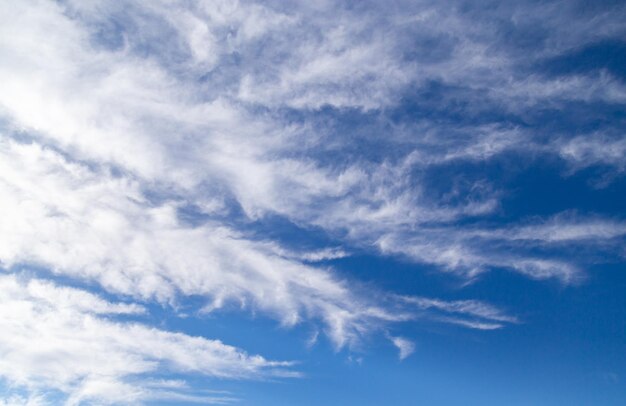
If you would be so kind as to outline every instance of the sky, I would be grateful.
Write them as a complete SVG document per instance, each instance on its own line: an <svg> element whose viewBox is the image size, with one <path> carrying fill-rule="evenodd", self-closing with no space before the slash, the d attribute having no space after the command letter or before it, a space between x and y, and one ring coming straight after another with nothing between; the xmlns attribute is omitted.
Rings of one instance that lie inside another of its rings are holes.
<svg viewBox="0 0 626 406"><path fill-rule="evenodd" d="M0 2L0 405L167 405L196 404L283 405L626 405L626 4L619 1L522 1L402 0L379 1L25 0Z"/></svg>

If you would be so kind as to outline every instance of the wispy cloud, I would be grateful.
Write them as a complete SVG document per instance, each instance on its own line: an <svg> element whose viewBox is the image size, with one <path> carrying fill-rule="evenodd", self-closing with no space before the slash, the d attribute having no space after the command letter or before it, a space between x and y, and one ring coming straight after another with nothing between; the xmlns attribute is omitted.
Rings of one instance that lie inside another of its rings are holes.
<svg viewBox="0 0 626 406"><path fill-rule="evenodd" d="M78 404L83 401L131 403L157 397L185 396L185 386L173 387L166 382L151 381L146 378L156 373L183 371L193 371L207 376L238 379L296 375L289 362L270 361L258 356L251 356L240 350L217 341L157 329L137 322L112 319L112 315L135 313L143 309L137 305L113 303L81 290L60 286L48 281L20 278L13 275L1 275L0 312L0 348L4 355L0 363L0 376L14 386L42 392L55 390L67 395L66 404ZM215 396L215 401L229 400L227 396Z"/></svg>
<svg viewBox="0 0 626 406"><path fill-rule="evenodd" d="M401 302L422 310L428 310L429 317L439 321L455 324L474 329L486 330L502 328L507 324L518 323L519 320L515 317L505 313L504 311L490 304L475 300L465 300L445 301L445 300L411 296L399 296L398 298Z"/></svg>
<svg viewBox="0 0 626 406"><path fill-rule="evenodd" d="M392 341L394 345L398 348L399 354L399 360L403 360L412 354L415 350L415 345L413 342L402 337L392 337Z"/></svg>
<svg viewBox="0 0 626 406"><path fill-rule="evenodd" d="M567 242L572 243L581 241L586 243L605 242L626 235L626 224L618 221L613 221L606 219L597 219L589 218L579 219L569 213L562 213L538 224L520 225L506 229L497 229L468 231L468 235L474 237L483 237L489 239L538 241L542 243L552 243Z"/></svg>
<svg viewBox="0 0 626 406"><path fill-rule="evenodd" d="M35 144L19 144L9 141L2 144L1 153L3 158L0 205L9 220L2 223L2 260L7 267L21 263L36 263L50 268L57 272L88 280L96 280L109 291L174 304L179 295L205 295L213 310L233 302L250 309L259 309L274 315L287 325L298 323L302 317L319 318L327 324L329 334L339 347L358 338L359 333L386 312L370 312L376 304L361 300L350 291L344 282L335 278L329 273L281 255L282 250L274 244L249 240L236 231L212 222L196 227L182 225L176 215L176 201L170 201L158 206L151 205L142 195L138 184L126 178L117 178L68 161L55 152Z"/></svg>
<svg viewBox="0 0 626 406"><path fill-rule="evenodd" d="M0 7L0 223L0 264L8 270L35 263L53 274L98 285L109 293L171 309L192 296L200 296L204 313L230 307L263 312L286 326L312 321L339 348L354 345L365 335L428 314L432 319L487 331L518 321L487 303L394 296L394 292L373 292L336 272L328 263L356 252L401 257L471 281L493 268L513 271L537 280L554 279L565 285L583 280L589 260L573 253L572 247L616 255L625 233L623 220L589 213L559 214L504 218L503 198L512 195L505 180L485 174L485 166L518 174L540 159L554 165L563 176L598 167L607 183L623 175L626 150L621 122L604 120L600 106L620 109L626 102L626 87L616 71L593 60L585 71L563 72L555 67L562 58L580 58L586 48L624 35L623 4L581 11L577 2L503 5L493 8L456 2L364 2L357 7L328 2L279 4L271 2L146 2L13 1ZM41 282L24 284L7 276L5 281L30 302L45 303L53 317L67 310L109 332L106 339L115 342L126 328L175 354L211 346L211 342L108 319L109 315L139 315L143 305L110 303L92 294ZM121 370L92 384L85 378L60 378L55 387L86 397L117 392L140 398L148 393L144 380L139 393L120 378L136 372ZM330 242L313 246L288 235L258 233L261 223L274 216L297 228L303 240L322 234ZM154 371L155 354L121 346L121 356L137 360L137 371ZM403 360L414 350L411 341L388 333ZM235 371L206 370L167 358L172 365L214 375L238 376ZM51 335L78 327L65 319ZM43 316L32 308L28 314L34 324ZM242 376L252 358L242 355Z"/></svg>

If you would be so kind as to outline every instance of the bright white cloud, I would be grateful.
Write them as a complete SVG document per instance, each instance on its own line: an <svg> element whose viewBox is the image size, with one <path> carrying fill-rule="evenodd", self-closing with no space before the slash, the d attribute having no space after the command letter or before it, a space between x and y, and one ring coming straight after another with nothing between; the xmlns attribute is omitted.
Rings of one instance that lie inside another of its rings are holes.
<svg viewBox="0 0 626 406"><path fill-rule="evenodd" d="M138 184L127 179L107 175L106 171L94 172L81 164L68 162L58 153L35 144L21 144L5 140L0 146L0 197L0 207L7 217L0 227L2 239L0 258L6 267L22 263L35 263L65 274L89 280L95 279L107 290L146 299L155 299L163 303L175 303L179 295L201 295L211 299L207 309L216 309L228 304L261 310L274 315L288 326L310 317L323 320L332 339L340 347L355 340L380 320L402 319L401 315L393 316L354 295L345 284L328 273L284 256L284 251L274 243L249 241L241 234L222 225L211 222L193 228L181 224L176 214L177 202L171 201L158 206L151 206L141 194Z"/></svg>
<svg viewBox="0 0 626 406"><path fill-rule="evenodd" d="M218 378L257 378L265 376L296 375L290 368L290 363L269 361L259 356L252 356L218 341L160 330L133 321L115 320L111 316L141 312L142 308L133 304L111 303L90 293L73 288L62 287L47 281L27 279L5 274L0 276L0 376L13 387L24 388L43 395L56 391L67 396L66 404L71 405L86 401L132 404L153 398L170 397L178 394L184 397L186 388L182 383L172 386L173 381L156 381L148 379L151 374L169 372L197 373ZM36 399L23 402L31 405ZM220 396L215 396L213 400L220 402Z"/></svg>
<svg viewBox="0 0 626 406"><path fill-rule="evenodd" d="M518 148L525 135L515 130L485 126L461 148L425 133L422 141L403 161L388 160L381 165L359 161L328 166L305 154L323 146L313 127L289 124L244 108L243 100L268 107L278 104L304 108L357 97L346 105L368 107L364 103L393 104L390 98L395 88L420 77L443 78L451 84L466 78L475 69L481 74L487 68L512 69L506 55L489 54L481 40L484 32L458 15L445 15L429 6L416 12L416 28L386 15L362 15L323 6L311 10L306 19L295 8L283 12L249 3L189 6L155 3L141 11L135 4L123 13L117 4L106 2L70 4L68 13L63 4L23 2L5 9L4 40L1 51L7 56L0 65L0 79L8 84L0 99L9 122L18 129L26 129L79 160L119 167L162 189L182 194L186 200L201 207L220 207L219 199L234 197L251 219L270 213L278 213L299 224L320 226L332 232L347 232L353 244L379 247L386 253L401 252L416 260L442 265L451 270L466 262L465 272L488 265L490 253L480 253L458 240L449 243L439 240L438 256L421 255L419 224L487 214L498 208L497 194L487 193L455 204L429 200L415 175L416 168L457 159L483 160L507 149ZM467 46L453 45L445 58L406 63L399 53L406 39L446 28ZM534 275L568 275L574 267L556 264L538 266L536 259L521 256L490 261L494 264ZM93 45L106 40L95 35L115 18L124 47L100 48ZM220 82L198 85L196 65ZM163 46L162 51L142 58L140 50ZM235 53L245 60L230 64L226 60ZM380 86L386 93L380 97L367 86ZM533 98L544 97L517 81ZM231 71L233 78L216 75L216 71ZM256 92L241 99L241 88ZM520 93L507 91L505 97L516 99ZM340 20L341 24L325 30L327 23ZM536 87L542 91L550 87L540 82ZM354 89L365 89L366 95L355 94ZM241 83L237 89L229 87L230 82ZM276 69L267 69L266 57ZM190 76L180 75L180 71L190 70ZM255 52L254 61L244 59ZM372 31L375 22L384 24ZM413 243L405 248L406 237Z"/></svg>
<svg viewBox="0 0 626 406"><path fill-rule="evenodd" d="M106 291L169 306L195 294L206 298L205 312L235 306L271 315L286 325L317 319L337 348L358 342L361 337L392 322L413 320L426 313L442 321L480 329L498 328L517 320L480 301L446 302L434 299L378 300L319 264L361 250L402 256L470 279L491 268L509 269L536 279L555 278L567 284L581 279L582 268L558 253L547 258L524 249L537 240L549 247L586 240L611 241L624 235L623 224L603 219L550 220L481 229L459 227L457 221L486 217L498 211L502 192L485 180L450 179L450 189L437 194L427 184L428 171L461 162L481 163L509 152L561 156L576 169L601 164L623 173L624 144L621 137L565 136L552 142L517 126L476 123L441 123L439 118L400 124L389 118L404 98L426 94L433 84L456 90L452 99L432 97L426 106L440 112L464 103L462 117L493 110L524 117L533 106L559 106L567 102L624 104L625 88L610 72L561 76L519 74L519 66L541 62L586 44L590 39L619 35L625 29L606 12L585 20L567 5L512 10L506 5L476 20L475 10L427 1L345 8L332 2L273 4L221 1L174 2L52 1L35 0L6 3L0 7L0 116L2 127L0 146L0 263L5 269L25 263L41 265L53 273L100 284ZM140 314L141 306L110 303L88 293L49 285L20 284L30 299L66 308L109 332L113 343L126 325L103 318L103 314ZM341 242L329 249L286 248L276 241L254 237L238 224L252 224L268 215L278 215L306 230L319 229ZM551 34L532 56L503 41L493 43L504 15L514 26L529 22ZM94 382L87 380L73 393L86 397L105 392L145 396L119 378L136 372L121 370ZM177 353L204 346L191 339L134 325L133 333ZM351 113L376 116L372 128L340 129L324 120ZM151 370L153 355L126 348L120 357L133 356L138 370ZM414 350L410 340L394 337L402 359ZM200 220L186 224L178 211L193 206ZM75 385L76 377L68 376L53 385ZM65 320L56 333L78 327ZM318 119L325 108L332 112Z"/></svg>

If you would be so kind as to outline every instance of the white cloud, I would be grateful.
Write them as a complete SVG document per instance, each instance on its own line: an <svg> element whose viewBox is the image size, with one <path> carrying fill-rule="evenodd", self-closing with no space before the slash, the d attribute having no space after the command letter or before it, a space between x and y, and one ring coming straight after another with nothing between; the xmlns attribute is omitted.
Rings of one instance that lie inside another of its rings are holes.
<svg viewBox="0 0 626 406"><path fill-rule="evenodd" d="M562 213L538 224L522 225L511 227L505 230L500 228L496 229L468 231L467 235L473 237L483 237L487 239L518 240L538 241L542 243L579 242L590 243L607 242L612 239L626 235L626 225L621 222L602 219L585 218L581 219L566 213Z"/></svg>
<svg viewBox="0 0 626 406"><path fill-rule="evenodd" d="M423 309L433 308L448 313L455 313L463 315L477 317L494 321L513 323L517 321L516 318L505 314L499 309L489 304L475 300L442 301L443 300L420 297L404 296L400 298L407 303L415 305Z"/></svg>
<svg viewBox="0 0 626 406"><path fill-rule="evenodd" d="M131 49L105 50L93 48L93 27L119 16L117 5L105 2L97 4L73 4L74 19L70 19L61 5L45 3L30 8L26 2L14 5L3 27L13 40L2 43L5 63L0 68L0 79L9 84L0 100L15 127L37 130L39 135L76 158L120 166L147 181L178 191L202 206L215 193L233 195L249 217L257 218L267 213L279 213L298 223L321 226L332 231L339 229L358 235L369 229L384 237L399 227L414 228L424 221L450 220L464 216L487 214L497 208L497 196L489 196L457 205L425 204L422 190L411 177L417 155L426 156L426 164L461 158L484 160L508 148L518 148L523 138L516 130L485 127L462 148L449 145L441 156L432 162L431 151L421 152L422 144L403 163L385 162L382 166L359 162L342 163L341 168L324 165L311 158L294 158L294 154L318 146L314 127L288 125L246 109L223 81L206 87L197 83L195 72L190 79L173 68L166 57L179 51L180 44L159 36L157 26L165 24L189 49L198 47L191 38L198 27L217 38L203 41L207 50L191 52L188 57L196 65L197 53L208 52L215 61L205 68L212 73L232 52L245 56L265 41L280 43L278 60L264 54L282 74L250 86L261 93L266 85L273 92L282 92L275 82L285 83L285 89L316 105L325 100L359 97L353 89L367 89L361 82L390 89L405 84L377 64L400 64L397 53L409 34L401 28L384 25L385 35L370 30L379 17L317 7L306 20L294 9L285 13L250 4L185 7L179 4L152 4L146 11L131 6L123 18L133 20L154 42L158 39L168 46L163 52L142 58ZM441 63L422 61L418 66L444 72L447 83L466 79L470 60L483 77L484 69L500 66L505 55L485 57L486 46L456 47L447 62L450 66L442 71ZM447 16L429 9L413 34L426 35L429 29L453 29L453 34L466 42L480 41L484 33L459 15ZM251 77L246 68L262 76L269 71L256 54L259 69L244 62L227 67L235 83ZM260 98L259 105L292 104L291 95L271 94L270 101ZM142 34L122 29L122 34L138 48L148 47ZM334 61L329 69L302 69L303 58L315 65L327 59ZM341 58L357 54L375 63L359 63ZM328 97L317 97L306 92L326 91L324 83L331 83ZM347 79L358 81L347 86L348 96L339 84ZM327 31L325 25L338 20L343 23ZM446 145L442 137L437 135L435 146ZM305 79L288 78L314 71ZM367 103L377 100L368 89ZM438 77L426 69L427 77ZM533 16L548 24L539 14ZM464 55L476 51L480 56ZM287 74L291 68L298 74Z"/></svg>
<svg viewBox="0 0 626 406"><path fill-rule="evenodd" d="M441 229L427 229L422 233L410 236L402 233L398 234L391 233L379 239L377 243L383 253L405 256L415 261L437 265L441 267L446 271L456 273L464 277L471 279L482 273L494 268L509 269L526 275L535 279L545 279L554 278L566 284L578 281L582 276L581 270L574 265L564 260L550 259L545 259L520 252L514 253L476 248L476 241L465 237L461 231L443 228Z"/></svg>
<svg viewBox="0 0 626 406"><path fill-rule="evenodd" d="M372 312L376 305L360 298L351 292L343 281L338 280L326 271L306 265L282 255L285 251L273 243L250 241L241 234L218 223L210 222L197 227L181 225L176 214L177 202L171 201L158 206L151 206L142 195L137 183L125 178L115 178L104 171L94 172L81 164L68 162L59 154L35 144L20 144L6 140L0 144L0 207L9 219L0 225L1 246L0 258L6 267L21 263L36 263L50 268L55 272L97 281L107 290L146 299L155 299L163 303L175 303L179 295L202 295L211 300L210 308L215 309L232 302L251 309L259 309L275 316L288 326L297 323L304 317L318 318L324 321L333 340L340 347L355 340L383 317L394 318L382 309Z"/></svg>
<svg viewBox="0 0 626 406"><path fill-rule="evenodd" d="M415 348L415 344L411 341L405 338L401 337L392 337L391 339L394 345L398 348L399 354L399 360L403 360L409 356L414 352Z"/></svg>
<svg viewBox="0 0 626 406"><path fill-rule="evenodd" d="M111 316L136 312L142 308L132 304L111 303L90 293L73 288L61 287L51 282L34 279L27 279L5 274L0 276L0 354L0 376L13 387L26 389L43 395L57 391L67 396L66 405L78 404L82 401L133 404L147 399L185 395L186 386L179 384L172 387L171 382L149 380L150 374L170 372L198 373L212 377L236 379L297 375L290 369L291 363L270 361L258 356L253 356L219 341L156 329L133 321L115 320ZM215 401L227 400L229 396L214 396ZM37 403L36 397L23 402L27 404Z"/></svg>
<svg viewBox="0 0 626 406"><path fill-rule="evenodd" d="M593 133L586 136L580 136L567 140L560 140L557 147L561 156L572 164L575 169L583 168L594 165L608 165L613 166L623 173L625 168L626 156L626 137L610 138L597 133Z"/></svg>
<svg viewBox="0 0 626 406"><path fill-rule="evenodd" d="M0 399L0 406L36 406L45 405L49 403L46 398L40 395L23 396L16 394L5 393L4 399Z"/></svg>
<svg viewBox="0 0 626 406"><path fill-rule="evenodd" d="M265 312L289 326L304 320L319 320L337 347L354 344L362 336L390 322L415 319L414 309L440 314L439 320L482 329L497 328L516 319L475 301L445 302L422 298L396 313L328 270L310 263L341 257L353 249L406 257L470 279L491 268L507 268L537 279L556 278L567 284L580 279L581 269L573 260L557 255L546 258L529 255L520 245L534 239L548 244L594 239L609 240L623 235L622 226L603 219L580 220L572 224L546 222L508 225L506 230L462 230L456 221L492 215L499 207L500 191L482 179L462 188L455 184L442 198L429 190L424 178L429 169L459 161L484 162L506 152L558 154L578 168L604 162L622 171L623 140L586 136L543 143L532 133L514 126L477 123L443 124L426 116L417 124L396 123L389 117L404 97L426 92L433 83L459 90L428 103L447 111L458 104L468 116L497 107L507 114L525 116L529 109L571 101L625 103L624 87L607 72L560 77L520 74L519 67L571 51L595 38L621 34L624 26L608 13L585 19L568 7L502 7L477 22L471 10L428 2L343 8L331 2L294 3L282 8L248 2L68 2L20 1L0 6L0 115L3 127L0 155L0 259L4 268L32 262L59 274L100 284L107 291L171 305L193 294L206 298L205 312L232 305ZM340 249L287 249L275 241L254 239L227 216L249 224L269 214L281 216L306 230L319 228L339 241ZM64 300L68 309L83 313L87 303L102 313L140 313L141 306L105 303L89 293L42 287L50 303ZM497 35L502 18L516 26L529 22L551 34L536 53L518 51ZM368 135L318 123L345 113L378 114L373 126L375 159L357 149L371 140ZM191 225L182 221L177 210L187 205L202 209L202 220ZM103 380L83 385L85 396L121 382ZM85 317L113 330L122 327L88 313ZM406 341L399 341L401 359L413 350ZM317 122L322 106L332 106L332 113ZM501 250L486 241L518 245Z"/></svg>
<svg viewBox="0 0 626 406"><path fill-rule="evenodd" d="M321 270L299 263L296 258L311 262L344 255L341 251L331 250L295 255L272 243L249 241L237 232L212 222L191 228L181 225L176 215L177 202L173 201L154 208L143 197L137 183L128 179L111 176L105 169L95 172L81 164L69 162L58 153L35 144L21 144L5 139L0 149L2 175L0 204L10 220L2 223L3 242L0 257L6 266L28 262L48 266L56 272L76 277L96 280L109 291L174 304L180 295L203 295L210 301L205 310L213 311L231 302L252 309L259 309L274 315L288 326L310 317L326 322L326 331L338 347L358 341L359 337L382 323L412 319L410 312L393 314L351 292L346 283Z"/></svg>
<svg viewBox="0 0 626 406"><path fill-rule="evenodd" d="M454 317L445 317L445 316L438 319L448 323L460 325L460 326L477 330L494 330L502 328L504 326L500 323L497 323L481 321L463 319Z"/></svg>
<svg viewBox="0 0 626 406"><path fill-rule="evenodd" d="M502 310L488 303L476 300L465 300L445 301L445 300L413 296L398 296L398 300L402 303L426 311L427 317L437 321L459 325L468 328L480 330L492 330L502 328L507 324L518 323L519 319L506 313Z"/></svg>

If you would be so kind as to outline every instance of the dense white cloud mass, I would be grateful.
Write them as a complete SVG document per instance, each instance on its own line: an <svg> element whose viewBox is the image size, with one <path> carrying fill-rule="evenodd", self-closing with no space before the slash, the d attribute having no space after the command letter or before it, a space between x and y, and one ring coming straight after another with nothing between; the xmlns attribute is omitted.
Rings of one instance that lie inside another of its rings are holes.
<svg viewBox="0 0 626 406"><path fill-rule="evenodd" d="M623 134L616 130L534 131L526 124L544 120L537 111L593 102L624 107L626 89L611 71L554 75L524 71L596 41L625 34L626 29L607 11L586 19L574 5L500 6L491 11L459 2L364 2L358 6L331 2L171 1L62 1L24 0L0 5L0 264L7 273L30 264L75 281L96 284L109 293L142 303L155 302L170 310L193 295L204 299L200 312L214 312L228 306L264 313L288 327L304 321L318 323L337 349L353 346L372 331L385 331L404 359L415 350L412 341L386 332L394 323L426 318L476 329L496 329L519 320L491 305L473 300L449 301L396 295L354 283L322 262L360 252L402 257L469 281L492 269L507 269L535 279L554 279L566 285L584 279L585 268L571 252L581 244L614 254L626 230L620 220L567 213L506 223L488 222L488 216L497 216L506 193L484 176L469 176L462 170L445 172L446 168L492 162L509 154L564 162L564 177L596 165L607 169L603 185L623 173L626 150ZM145 313L143 305L111 303L92 294L39 281L24 282L9 274L2 276L0 347L6 355L0 363L0 376L34 391L31 398L16 394L14 402L37 403L37 390L49 387L69 395L69 403L87 399L130 403L158 397L192 396L144 378L162 367L228 378L255 378L289 366L254 357L215 341L168 332L108 317ZM333 243L315 247L255 231L263 221L276 216L304 232L321 231ZM502 28L509 25L545 36L539 49L526 53L523 40ZM516 117L515 126L477 120L484 112ZM454 97L437 94L436 88L454 89ZM44 335L48 347L36 347Z"/></svg>

